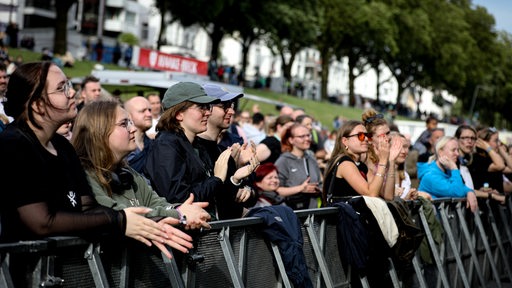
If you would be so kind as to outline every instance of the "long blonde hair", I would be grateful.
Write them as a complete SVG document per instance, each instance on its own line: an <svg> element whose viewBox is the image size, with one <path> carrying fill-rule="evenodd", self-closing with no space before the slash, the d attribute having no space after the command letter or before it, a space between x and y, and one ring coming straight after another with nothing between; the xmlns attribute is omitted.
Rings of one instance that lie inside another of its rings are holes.
<svg viewBox="0 0 512 288"><path fill-rule="evenodd" d="M97 178L101 186L105 188L109 196L112 196L112 190L110 186L112 179L112 172L119 167L115 167L115 156L109 145L109 137L115 127L116 116L117 108L122 106L117 102L111 101L97 101L88 104L81 110L74 123L73 134L71 141L76 151L85 170L93 172Z"/></svg>

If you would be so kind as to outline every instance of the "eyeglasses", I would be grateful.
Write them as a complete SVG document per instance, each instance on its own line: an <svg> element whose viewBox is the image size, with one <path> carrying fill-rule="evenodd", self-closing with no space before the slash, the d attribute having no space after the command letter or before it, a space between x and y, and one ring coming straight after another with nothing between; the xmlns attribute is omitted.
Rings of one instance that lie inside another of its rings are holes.
<svg viewBox="0 0 512 288"><path fill-rule="evenodd" d="M368 124L372 122L377 119L383 119L384 117L384 115L382 114L378 114L376 115L368 118L364 121L366 125L367 124Z"/></svg>
<svg viewBox="0 0 512 288"><path fill-rule="evenodd" d="M120 122L115 124L117 126L124 128L129 132L130 132L130 126L131 128L134 124L132 120L127 118L128 119L125 119Z"/></svg>
<svg viewBox="0 0 512 288"><path fill-rule="evenodd" d="M209 111L210 113L213 109L213 105L209 103L196 103L197 108L204 112Z"/></svg>
<svg viewBox="0 0 512 288"><path fill-rule="evenodd" d="M477 138L475 137L466 136L458 138L463 141L469 141L469 140L473 141L473 142L477 140Z"/></svg>
<svg viewBox="0 0 512 288"><path fill-rule="evenodd" d="M63 86L52 92L47 93L49 94L62 93L68 98L72 98L70 91L73 87L73 86L72 82L68 80L62 85Z"/></svg>
<svg viewBox="0 0 512 288"><path fill-rule="evenodd" d="M494 127L490 127L489 126L488 131L492 133L496 133L497 131L498 130Z"/></svg>
<svg viewBox="0 0 512 288"><path fill-rule="evenodd" d="M346 138L351 138L349 137L357 136L359 141L363 142L365 139L365 137L369 139L367 140L371 140L372 139L372 135L371 133L363 132L358 132L358 133L346 136Z"/></svg>
<svg viewBox="0 0 512 288"><path fill-rule="evenodd" d="M303 140L309 138L313 137L312 136L311 134L306 134L302 135L292 136L294 138L299 138Z"/></svg>
<svg viewBox="0 0 512 288"><path fill-rule="evenodd" d="M235 103L230 101L226 101L228 102L222 102L214 105L217 107L222 108L226 113L230 108L234 110L235 106Z"/></svg>

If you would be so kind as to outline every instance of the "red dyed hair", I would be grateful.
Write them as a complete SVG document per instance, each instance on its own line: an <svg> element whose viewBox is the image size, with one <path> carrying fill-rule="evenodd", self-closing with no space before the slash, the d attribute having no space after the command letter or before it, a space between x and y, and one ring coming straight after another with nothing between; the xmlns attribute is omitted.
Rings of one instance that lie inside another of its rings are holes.
<svg viewBox="0 0 512 288"><path fill-rule="evenodd" d="M254 182L261 182L264 177L275 170L276 171L277 171L277 167L272 163L269 163L271 162L260 165L255 171L255 177Z"/></svg>

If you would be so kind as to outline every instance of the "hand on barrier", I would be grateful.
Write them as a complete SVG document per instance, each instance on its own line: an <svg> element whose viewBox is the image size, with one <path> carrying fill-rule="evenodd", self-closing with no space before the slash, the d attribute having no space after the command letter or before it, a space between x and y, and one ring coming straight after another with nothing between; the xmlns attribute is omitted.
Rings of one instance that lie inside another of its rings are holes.
<svg viewBox="0 0 512 288"><path fill-rule="evenodd" d="M165 241L168 237L165 229L159 224L154 221L143 216L145 214L151 211L153 209L142 207L132 207L124 209L126 216L126 228L125 235L129 237L139 241L147 245L148 246L152 246L151 241L155 241L159 243L165 243Z"/></svg>
<svg viewBox="0 0 512 288"><path fill-rule="evenodd" d="M468 192L466 197L467 202L466 207L470 209L473 213L477 211L478 207L478 203L477 201L476 194L473 192Z"/></svg>
<svg viewBox="0 0 512 288"><path fill-rule="evenodd" d="M187 254L189 250L193 248L192 237L179 229L172 226L179 224L179 220L171 217L167 217L157 222L162 226L166 233L167 239L162 243L154 241L151 241L167 256L170 260L172 257L167 248L163 244L163 243L182 252Z"/></svg>

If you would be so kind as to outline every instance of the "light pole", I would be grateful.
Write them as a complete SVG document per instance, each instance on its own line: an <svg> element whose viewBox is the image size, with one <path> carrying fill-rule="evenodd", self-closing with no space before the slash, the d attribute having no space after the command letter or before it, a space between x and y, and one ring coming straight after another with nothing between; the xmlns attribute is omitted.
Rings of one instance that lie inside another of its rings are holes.
<svg viewBox="0 0 512 288"><path fill-rule="evenodd" d="M489 87L485 85L480 85L480 84L476 86L474 91L470 108L469 114L471 118L469 119L473 120L474 113L474 109L476 102L477 97L478 95L478 91L481 90L493 91L493 87Z"/></svg>

